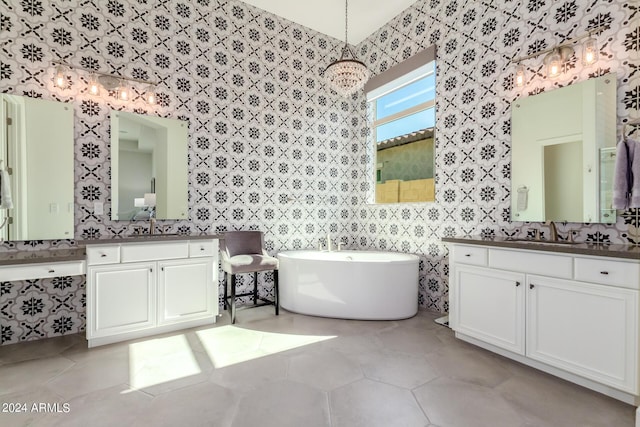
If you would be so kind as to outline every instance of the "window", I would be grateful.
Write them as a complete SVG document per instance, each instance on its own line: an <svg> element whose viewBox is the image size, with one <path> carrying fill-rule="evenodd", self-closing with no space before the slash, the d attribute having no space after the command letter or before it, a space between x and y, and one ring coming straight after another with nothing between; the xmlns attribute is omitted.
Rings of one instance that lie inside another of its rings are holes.
<svg viewBox="0 0 640 427"><path fill-rule="evenodd" d="M373 78L365 88L372 118L373 141L376 149L375 172L376 192L375 203L420 202L433 201L435 197L434 180L434 148L433 131L435 124L435 80L436 76L435 49L431 47Z"/></svg>

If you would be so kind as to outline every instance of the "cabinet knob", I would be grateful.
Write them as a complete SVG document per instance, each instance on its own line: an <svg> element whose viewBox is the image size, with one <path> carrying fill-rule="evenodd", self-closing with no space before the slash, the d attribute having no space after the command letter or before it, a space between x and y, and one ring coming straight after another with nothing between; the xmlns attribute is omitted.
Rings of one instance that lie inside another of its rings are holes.
<svg viewBox="0 0 640 427"><path fill-rule="evenodd" d="M50 273L55 273L55 270L53 269L51 269L47 272Z"/></svg>
<svg viewBox="0 0 640 427"><path fill-rule="evenodd" d="M206 248L202 247L201 246L200 251L204 251L205 249Z"/></svg>
<svg viewBox="0 0 640 427"><path fill-rule="evenodd" d="M601 271L600 274L604 275L608 275L610 273L607 271Z"/></svg>
<svg viewBox="0 0 640 427"><path fill-rule="evenodd" d="M535 285L534 287L534 284L530 284L529 288L532 289L534 289Z"/></svg>
<svg viewBox="0 0 640 427"><path fill-rule="evenodd" d="M104 258L104 257L108 256L107 255L103 253L104 254L99 255Z"/></svg>
<svg viewBox="0 0 640 427"><path fill-rule="evenodd" d="M518 281L515 282L517 288L519 286L522 284Z"/></svg>
<svg viewBox="0 0 640 427"><path fill-rule="evenodd" d="M152 267L149 269L151 273L152 271L153 273L153 268Z"/></svg>
<svg viewBox="0 0 640 427"><path fill-rule="evenodd" d="M468 257L472 256L470 255L472 254L466 254L463 256Z"/></svg>

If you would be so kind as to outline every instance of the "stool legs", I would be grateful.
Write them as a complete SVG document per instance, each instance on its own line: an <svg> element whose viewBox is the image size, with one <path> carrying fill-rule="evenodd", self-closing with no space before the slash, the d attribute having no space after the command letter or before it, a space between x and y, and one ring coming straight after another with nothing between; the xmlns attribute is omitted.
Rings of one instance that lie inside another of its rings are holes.
<svg viewBox="0 0 640 427"><path fill-rule="evenodd" d="M223 304L224 310L230 309L231 324L235 324L236 314L236 307L235 303L236 297L236 275L230 273L224 272L224 295ZM275 307L275 314L279 316L279 294L278 271L274 269L274 299L273 303ZM254 287L251 293L240 294L239 296L251 296L255 306L258 302L258 273L254 271Z"/></svg>
<svg viewBox="0 0 640 427"><path fill-rule="evenodd" d="M275 314L279 316L279 293L278 274L278 270L274 270L274 296Z"/></svg>
<svg viewBox="0 0 640 427"><path fill-rule="evenodd" d="M228 305L228 282L227 284L228 278L228 273L226 272L224 272L224 287L223 304L223 308L226 312Z"/></svg>
<svg viewBox="0 0 640 427"><path fill-rule="evenodd" d="M236 279L234 274L230 274L228 275L230 290L230 304L231 324L235 324L236 310L235 304L235 300L236 290L235 291L236 283Z"/></svg>
<svg viewBox="0 0 640 427"><path fill-rule="evenodd" d="M254 282L253 295L253 299L254 305L257 304L258 300L258 273L256 272L254 272Z"/></svg>

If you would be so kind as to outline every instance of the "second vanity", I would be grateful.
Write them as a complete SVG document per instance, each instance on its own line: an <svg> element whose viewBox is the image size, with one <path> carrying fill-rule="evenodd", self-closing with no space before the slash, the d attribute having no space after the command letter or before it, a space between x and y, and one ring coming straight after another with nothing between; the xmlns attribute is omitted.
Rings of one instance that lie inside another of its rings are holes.
<svg viewBox="0 0 640 427"><path fill-rule="evenodd" d="M639 340L640 248L623 245L560 245L542 242L515 242L499 239L465 238L444 238L450 248L450 300L449 323L458 338L631 404L638 405L640 401L639 378Z"/></svg>
<svg viewBox="0 0 640 427"><path fill-rule="evenodd" d="M89 347L181 329L214 323L218 312L217 278L218 262L218 235L186 236L169 236L157 235L111 240L82 241L86 245L87 303L87 321L86 334Z"/></svg>

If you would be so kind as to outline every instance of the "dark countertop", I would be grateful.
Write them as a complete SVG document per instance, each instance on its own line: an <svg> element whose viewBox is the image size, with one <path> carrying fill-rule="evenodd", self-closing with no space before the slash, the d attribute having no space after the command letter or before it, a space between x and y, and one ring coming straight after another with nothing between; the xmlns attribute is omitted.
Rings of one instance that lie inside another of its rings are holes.
<svg viewBox="0 0 640 427"><path fill-rule="evenodd" d="M76 243L83 246L127 243L144 242L180 241L189 240L201 240L222 239L224 234L195 233L197 234L156 234L150 235L148 234L136 236L131 235L120 237L116 237L101 239L77 240Z"/></svg>
<svg viewBox="0 0 640 427"><path fill-rule="evenodd" d="M66 249L56 249L25 251L20 251L0 253L0 266L4 266L26 264L49 263L54 262L79 261L84 261L86 256L84 247L80 248Z"/></svg>
<svg viewBox="0 0 640 427"><path fill-rule="evenodd" d="M526 241L514 241L507 238L496 237L492 238L485 238L478 236L472 236L470 237L448 238L442 238L442 242L504 248L523 249L550 252L596 256L622 258L640 260L640 246L623 244L582 243L566 244L544 244L545 240L539 241L532 240Z"/></svg>

